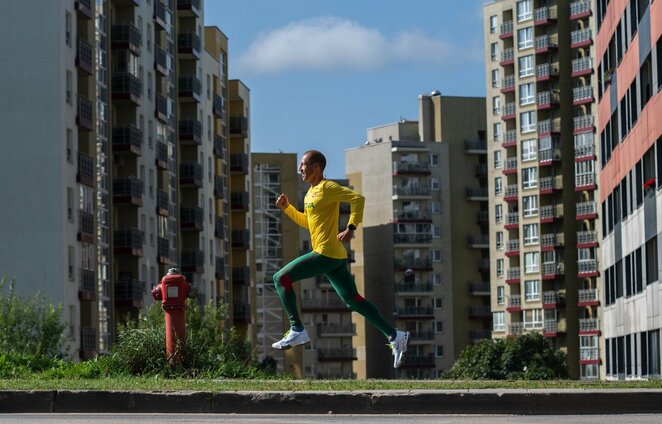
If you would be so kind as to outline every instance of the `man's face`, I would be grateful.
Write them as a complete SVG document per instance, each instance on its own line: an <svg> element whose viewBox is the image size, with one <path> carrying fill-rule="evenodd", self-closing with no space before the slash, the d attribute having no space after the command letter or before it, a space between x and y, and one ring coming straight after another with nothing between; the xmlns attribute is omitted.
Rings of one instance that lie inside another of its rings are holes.
<svg viewBox="0 0 662 424"><path fill-rule="evenodd" d="M299 167L299 171L303 180L309 182L310 182L319 167L319 164L310 164L309 159L309 155L307 154L302 157L301 162Z"/></svg>

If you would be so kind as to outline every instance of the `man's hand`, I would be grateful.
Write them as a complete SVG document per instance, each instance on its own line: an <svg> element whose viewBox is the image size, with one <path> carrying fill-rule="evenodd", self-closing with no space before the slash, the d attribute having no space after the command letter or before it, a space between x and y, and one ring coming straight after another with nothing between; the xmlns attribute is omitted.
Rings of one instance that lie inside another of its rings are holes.
<svg viewBox="0 0 662 424"><path fill-rule="evenodd" d="M346 228L346 229L337 235L337 239L342 242L349 242L354 236L354 231L348 228Z"/></svg>
<svg viewBox="0 0 662 424"><path fill-rule="evenodd" d="M287 195L283 194L281 194L276 201L275 204L277 207L283 210L287 208L289 205L289 201Z"/></svg>

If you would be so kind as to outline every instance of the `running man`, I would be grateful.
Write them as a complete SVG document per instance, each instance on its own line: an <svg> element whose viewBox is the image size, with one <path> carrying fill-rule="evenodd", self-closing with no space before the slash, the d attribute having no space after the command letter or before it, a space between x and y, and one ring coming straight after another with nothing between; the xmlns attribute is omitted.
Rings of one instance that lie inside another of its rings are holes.
<svg viewBox="0 0 662 424"><path fill-rule="evenodd" d="M273 280L283 306L289 318L290 329L281 340L271 346L276 349L286 349L311 342L310 338L299 316L293 282L324 274L342 300L352 311L360 313L373 325L380 330L389 341L394 359L394 368L399 368L409 343L410 333L398 330L389 324L375 307L358 293L355 282L348 269L347 254L342 242L349 242L352 238L357 225L362 221L365 197L353 191L323 177L326 159L320 151L311 150L304 153L299 169L303 180L309 183L310 187L304 198L304 214L290 204L286 194L281 194L276 201L276 205L298 225L309 230L311 239L312 251L292 261L274 275ZM337 234L339 222L339 205L342 201L350 203L350 215L348 224L345 230Z"/></svg>

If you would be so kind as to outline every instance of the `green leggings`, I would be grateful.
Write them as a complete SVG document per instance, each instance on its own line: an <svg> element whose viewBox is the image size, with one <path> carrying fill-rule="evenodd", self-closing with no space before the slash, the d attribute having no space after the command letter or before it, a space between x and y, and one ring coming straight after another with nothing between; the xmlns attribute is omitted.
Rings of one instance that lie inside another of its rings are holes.
<svg viewBox="0 0 662 424"><path fill-rule="evenodd" d="M292 328L304 328L298 313L295 293L292 284L297 281L313 277L323 273L327 278L344 303L353 311L363 315L370 323L376 327L388 338L394 333L395 329L389 324L375 307L358 293L355 282L348 269L347 259L336 259L324 256L312 251L290 262L273 276L273 280L283 306L287 314Z"/></svg>

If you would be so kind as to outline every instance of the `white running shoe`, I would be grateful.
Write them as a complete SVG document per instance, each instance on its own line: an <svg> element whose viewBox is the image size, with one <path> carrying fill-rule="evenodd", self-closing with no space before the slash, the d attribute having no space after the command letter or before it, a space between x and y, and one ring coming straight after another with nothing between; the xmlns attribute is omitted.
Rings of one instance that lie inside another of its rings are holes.
<svg viewBox="0 0 662 424"><path fill-rule="evenodd" d="M285 333L283 338L279 341L272 344L273 348L281 350L286 350L292 347L306 344L310 342L310 338L305 328L300 332L295 331L291 329Z"/></svg>
<svg viewBox="0 0 662 424"><path fill-rule="evenodd" d="M398 368L401 364L405 353L407 350L410 338L410 333L396 330L396 336L394 340L390 344L394 358L394 362L393 364L394 368Z"/></svg>

